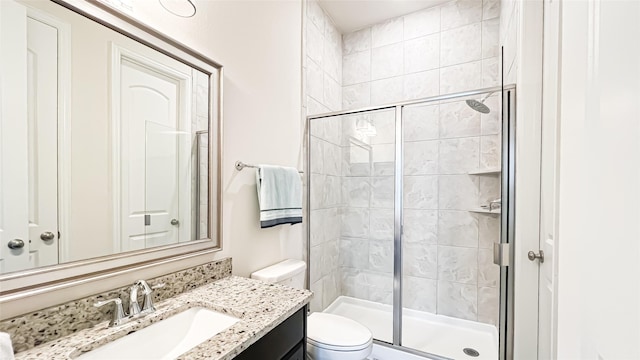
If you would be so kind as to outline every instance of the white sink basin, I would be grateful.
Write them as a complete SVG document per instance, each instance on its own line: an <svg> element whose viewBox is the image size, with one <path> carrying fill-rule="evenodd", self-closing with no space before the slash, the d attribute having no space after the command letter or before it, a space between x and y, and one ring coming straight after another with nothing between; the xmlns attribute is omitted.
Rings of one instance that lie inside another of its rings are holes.
<svg viewBox="0 0 640 360"><path fill-rule="evenodd" d="M195 347L201 343L235 324L240 319L201 307L196 307L189 309L104 345L80 356L76 359L106 359L110 360L117 359L174 359Z"/></svg>

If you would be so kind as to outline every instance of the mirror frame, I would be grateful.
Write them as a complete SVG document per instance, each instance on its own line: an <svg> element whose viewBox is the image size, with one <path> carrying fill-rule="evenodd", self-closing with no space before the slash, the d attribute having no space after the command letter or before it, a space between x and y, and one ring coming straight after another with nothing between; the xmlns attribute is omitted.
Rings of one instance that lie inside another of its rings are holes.
<svg viewBox="0 0 640 360"><path fill-rule="evenodd" d="M208 143L218 145L209 147L209 182L208 187L209 223L217 226L208 226L208 238L181 243L121 253L21 271L0 275L0 304L61 287L71 283L85 282L105 275L118 273L124 270L147 266L173 259L178 259L215 252L222 250L222 195L221 190L222 182L223 78L223 66L206 56L99 0L49 0L55 3L155 50L210 75L209 114L209 126ZM217 124L212 120L217 118Z"/></svg>

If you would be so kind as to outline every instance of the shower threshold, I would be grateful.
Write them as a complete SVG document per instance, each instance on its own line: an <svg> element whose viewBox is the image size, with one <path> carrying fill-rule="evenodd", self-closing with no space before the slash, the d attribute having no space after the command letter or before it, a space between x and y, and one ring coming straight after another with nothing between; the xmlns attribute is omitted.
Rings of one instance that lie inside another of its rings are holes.
<svg viewBox="0 0 640 360"><path fill-rule="evenodd" d="M498 360L498 332L496 327L492 325L404 308L403 313L403 338L402 345L405 347L440 356L455 359L461 359ZM376 340L392 343L393 306L345 296L340 296L323 311L325 312L343 316L354 320L369 328ZM476 350L479 356L471 356L462 351L466 348Z"/></svg>

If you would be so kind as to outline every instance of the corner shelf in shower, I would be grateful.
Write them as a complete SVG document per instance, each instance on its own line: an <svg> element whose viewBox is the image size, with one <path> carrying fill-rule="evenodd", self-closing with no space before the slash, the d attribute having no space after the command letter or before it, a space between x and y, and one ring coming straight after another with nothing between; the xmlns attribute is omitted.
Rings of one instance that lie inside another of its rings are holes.
<svg viewBox="0 0 640 360"><path fill-rule="evenodd" d="M486 169L479 169L475 171L468 172L469 175L494 175L502 173L500 168L488 168Z"/></svg>
<svg viewBox="0 0 640 360"><path fill-rule="evenodd" d="M501 213L501 209L492 210L481 208L476 208L474 209L469 209L468 211L470 212L483 214L490 215L500 215Z"/></svg>

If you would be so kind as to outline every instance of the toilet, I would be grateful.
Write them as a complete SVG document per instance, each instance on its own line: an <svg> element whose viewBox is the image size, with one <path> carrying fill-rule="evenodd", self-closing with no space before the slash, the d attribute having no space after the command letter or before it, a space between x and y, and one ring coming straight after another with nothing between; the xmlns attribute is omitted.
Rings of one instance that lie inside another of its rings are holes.
<svg viewBox="0 0 640 360"><path fill-rule="evenodd" d="M315 312L308 316L307 323L307 356L313 360L365 360L372 352L373 339L371 331L360 323L342 316L327 313ZM252 273L251 278L271 283L277 283L303 289L306 263L299 260L289 259Z"/></svg>

